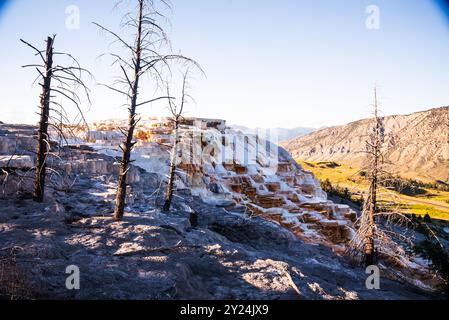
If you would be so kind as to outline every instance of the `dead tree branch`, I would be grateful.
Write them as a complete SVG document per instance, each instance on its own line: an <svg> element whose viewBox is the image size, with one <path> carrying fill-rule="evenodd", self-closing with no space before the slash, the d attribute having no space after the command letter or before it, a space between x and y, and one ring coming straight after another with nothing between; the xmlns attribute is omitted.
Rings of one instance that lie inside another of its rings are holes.
<svg viewBox="0 0 449 320"><path fill-rule="evenodd" d="M155 86L159 87L164 80L164 76L166 72L170 73L169 60L181 61L188 64L192 64L201 69L195 61L181 55L175 55L163 50L171 50L167 34L158 20L165 17L157 8L157 4L161 4L167 8L171 8L167 1L141 0L136 0L136 15L125 14L123 19L122 28L129 28L134 36L134 43L132 44L119 34L97 23L94 23L99 29L113 38L115 43L119 43L128 55L110 54L114 59L112 65L119 65L121 75L114 85L103 85L115 92L120 94L126 98L129 113L127 130L124 134L125 140L120 147L123 153L118 181L114 219L121 220L124 214L127 185L126 181L131 161L131 154L135 145L134 135L139 119L136 108L162 99L172 100L171 95L154 97L139 103L139 96L141 92L141 78L146 75L154 79Z"/></svg>
<svg viewBox="0 0 449 320"><path fill-rule="evenodd" d="M58 136L67 141L64 132L64 127L70 125L67 114L68 113L62 104L54 101L55 98L60 98L74 105L85 126L87 127L87 122L84 117L81 107L81 97L76 93L77 88L81 87L90 105L90 90L82 79L83 74L86 73L93 78L92 73L81 67L77 60L71 54L59 52L54 52L55 35L47 38L46 44L46 50L41 51L31 44L21 38L21 42L34 50L41 58L43 62L43 65L33 64L23 65L24 68L34 67L38 72L38 79L42 88L42 92L40 96L40 117L38 133L38 142L36 156L36 168L33 197L36 202L44 202L45 185L47 165L47 158L50 152L50 132L49 128L55 130ZM54 66L54 55L62 55L68 57L73 65L65 67L58 65ZM54 111L60 120L59 126L50 121L55 118L51 115ZM51 107L52 104L60 107L60 112ZM54 86L55 81L60 85Z"/></svg>

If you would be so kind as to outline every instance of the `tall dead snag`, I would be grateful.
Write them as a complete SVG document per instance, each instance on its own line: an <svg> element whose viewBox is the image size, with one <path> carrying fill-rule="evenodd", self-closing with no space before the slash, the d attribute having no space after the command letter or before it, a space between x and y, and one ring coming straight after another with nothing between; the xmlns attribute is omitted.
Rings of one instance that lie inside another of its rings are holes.
<svg viewBox="0 0 449 320"><path fill-rule="evenodd" d="M34 183L34 192L33 197L36 202L42 202L44 199L45 177L46 173L46 157L48 150L47 146L48 136L48 127L50 108L50 98L51 84L53 60L53 44L54 38L48 37L47 40L47 44L45 60L45 73L43 79L42 92L40 102L40 118L38 136L38 140L35 178Z"/></svg>
<svg viewBox="0 0 449 320"><path fill-rule="evenodd" d="M377 209L377 193L379 181L379 174L382 170L383 158L381 151L381 147L384 140L384 129L383 120L379 117L378 112L377 90L375 87L374 92L375 105L374 103L374 114L375 124L372 132L370 136L370 140L366 143L367 147L366 151L368 152L370 160L370 166L369 181L370 181L368 194L364 202L362 216L362 224L361 228L365 230L364 243L365 265L369 266L374 264L375 244L375 232L376 226L375 217Z"/></svg>
<svg viewBox="0 0 449 320"><path fill-rule="evenodd" d="M168 181L163 209L164 212L169 212L171 207L172 197L173 199L175 177L177 166L177 160L179 137L179 128L186 101L188 94L186 93L187 85L187 78L188 72L186 72L183 77L182 96L180 106L179 106L172 101L172 99L169 99L169 107L171 115L171 120L173 124L174 131L173 132L173 143L171 155L169 172ZM169 88L167 88L167 95L170 96Z"/></svg>
<svg viewBox="0 0 449 320"><path fill-rule="evenodd" d="M76 92L76 87L82 87L87 98L90 103L89 90L82 79L82 74L87 73L91 75L89 71L80 67L78 61L69 54L61 52L54 52L55 35L47 38L46 50L42 51L29 43L21 39L22 42L34 50L41 59L41 64L34 64L22 66L25 68L31 67L37 69L39 83L42 88L42 92L40 96L40 118L38 132L38 140L36 156L36 162L33 198L35 202L42 202L44 201L47 160L50 150L50 141L49 128L55 130L60 137L64 135L62 126L57 126L57 121L70 123L65 108L58 102L60 98L67 101L75 106L81 117L78 116L86 126L87 125L80 107L81 101L80 97ZM70 60L71 64L67 66L63 66L58 64L54 65L54 55L64 56ZM53 106L58 107L57 111Z"/></svg>
<svg viewBox="0 0 449 320"><path fill-rule="evenodd" d="M169 70L168 60L178 60L192 63L199 67L197 63L192 60L181 55L167 54L162 53L163 49L170 49L169 40L162 26L158 23L158 19L165 18L157 8L155 0L137 0L136 17L126 13L122 28L131 28L135 37L134 44L130 44L122 37L116 33L94 22L94 24L114 38L128 53L127 57L116 54L111 54L114 60L112 65L119 65L123 75L111 86L103 85L110 89L125 96L127 100L129 114L127 131L122 131L125 139L121 146L122 156L117 188L116 201L114 216L114 220L121 220L124 214L127 186L127 177L131 162L131 153L136 143L134 139L134 133L139 120L136 108L162 99L172 99L168 96L154 97L143 102L138 101L140 90L140 82L143 76L147 75L152 77L157 88L163 80L163 72ZM166 8L170 8L168 1L163 0L159 2Z"/></svg>
<svg viewBox="0 0 449 320"><path fill-rule="evenodd" d="M380 176L383 172L383 162L382 145L384 141L384 128L383 119L379 116L378 111L377 89L375 87L374 92L374 124L366 142L367 164L366 170L369 182L369 187L364 199L361 216L357 222L358 226L357 233L352 241L351 246L355 255L363 253L363 259L367 267L374 264L376 251L375 244L377 233L376 217L378 209L378 193Z"/></svg>
<svg viewBox="0 0 449 320"><path fill-rule="evenodd" d="M385 128L383 117L379 116L379 108L377 92L377 87L374 90L374 117L372 129L366 142L366 146L364 151L367 155L367 162L363 170L366 174L369 186L364 198L361 216L356 222L357 232L350 244L350 250L353 255L362 258L366 266L373 265L377 257L387 258L391 260L400 260L404 254L404 250L397 244L397 240L410 245L410 239L397 231L395 227L402 227L402 234L412 225L412 221L402 211L400 198L396 197L392 191L394 188L395 175L385 169L392 164L386 161L388 153L392 150L392 145L385 145ZM380 198L383 202L388 199L390 204L381 203Z"/></svg>

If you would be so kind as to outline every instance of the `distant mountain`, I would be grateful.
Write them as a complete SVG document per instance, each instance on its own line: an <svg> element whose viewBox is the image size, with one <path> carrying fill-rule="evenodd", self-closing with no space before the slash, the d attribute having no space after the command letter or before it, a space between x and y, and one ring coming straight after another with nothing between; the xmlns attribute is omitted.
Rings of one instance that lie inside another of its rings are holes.
<svg viewBox="0 0 449 320"><path fill-rule="evenodd" d="M301 127L297 127L295 128L269 128L271 130L275 132L276 132L279 141L283 142L286 141L309 134L319 129ZM234 125L229 126L235 130L239 130L243 132L253 132L256 130L266 130L267 128L260 128L252 129L244 126Z"/></svg>
<svg viewBox="0 0 449 320"><path fill-rule="evenodd" d="M405 177L429 180L436 180L449 181L449 107L443 107L406 115L400 115L384 117L386 139L385 146L388 150L387 158L392 164L391 171ZM297 159L314 162L319 161L332 161L357 166L361 166L366 158L366 154L362 152L365 148L367 137L372 129L372 119L366 119L344 125L323 129L281 144L285 148Z"/></svg>

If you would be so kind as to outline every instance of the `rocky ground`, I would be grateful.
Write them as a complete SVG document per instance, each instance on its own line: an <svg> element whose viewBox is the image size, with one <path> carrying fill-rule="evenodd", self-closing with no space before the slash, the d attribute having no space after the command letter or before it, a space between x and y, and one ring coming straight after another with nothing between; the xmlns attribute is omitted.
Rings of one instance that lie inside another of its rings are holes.
<svg viewBox="0 0 449 320"><path fill-rule="evenodd" d="M421 299L436 298L435 294L417 288L398 280L390 280L386 273L382 273L381 290L367 290L365 284L367 274L347 258L338 255L324 245L305 243L288 230L275 223L258 217L248 218L237 205L224 206L207 204L186 192L177 193L171 214L164 214L158 210L161 198L159 177L134 167L131 174L127 213L122 223L112 221L116 164L114 158L98 154L87 148L63 149L51 164L56 168L67 173L60 176L56 174L50 180L45 203L37 204L30 199L31 175L29 171L16 168L0 175L4 184L0 201L0 293L2 297L50 299ZM69 264L79 266L81 274L81 289L73 291L66 290L66 268Z"/></svg>

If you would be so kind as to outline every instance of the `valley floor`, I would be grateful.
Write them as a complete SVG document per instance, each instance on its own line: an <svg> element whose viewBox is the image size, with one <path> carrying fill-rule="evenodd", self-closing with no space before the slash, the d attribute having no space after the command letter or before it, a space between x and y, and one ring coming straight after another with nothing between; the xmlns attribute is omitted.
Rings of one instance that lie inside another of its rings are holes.
<svg viewBox="0 0 449 320"><path fill-rule="evenodd" d="M423 216L427 214L432 218L449 221L449 192L426 188L424 188L425 193L413 196L406 195L390 190L384 189L381 194L381 200L392 205L396 205L400 207L402 212L412 214ZM366 190L368 186L367 181L360 177L360 168L358 168L342 164L330 162L311 163L299 160L298 162L307 170L311 171L321 181L328 179L332 185L341 189L347 188L349 192L359 198L362 192Z"/></svg>

